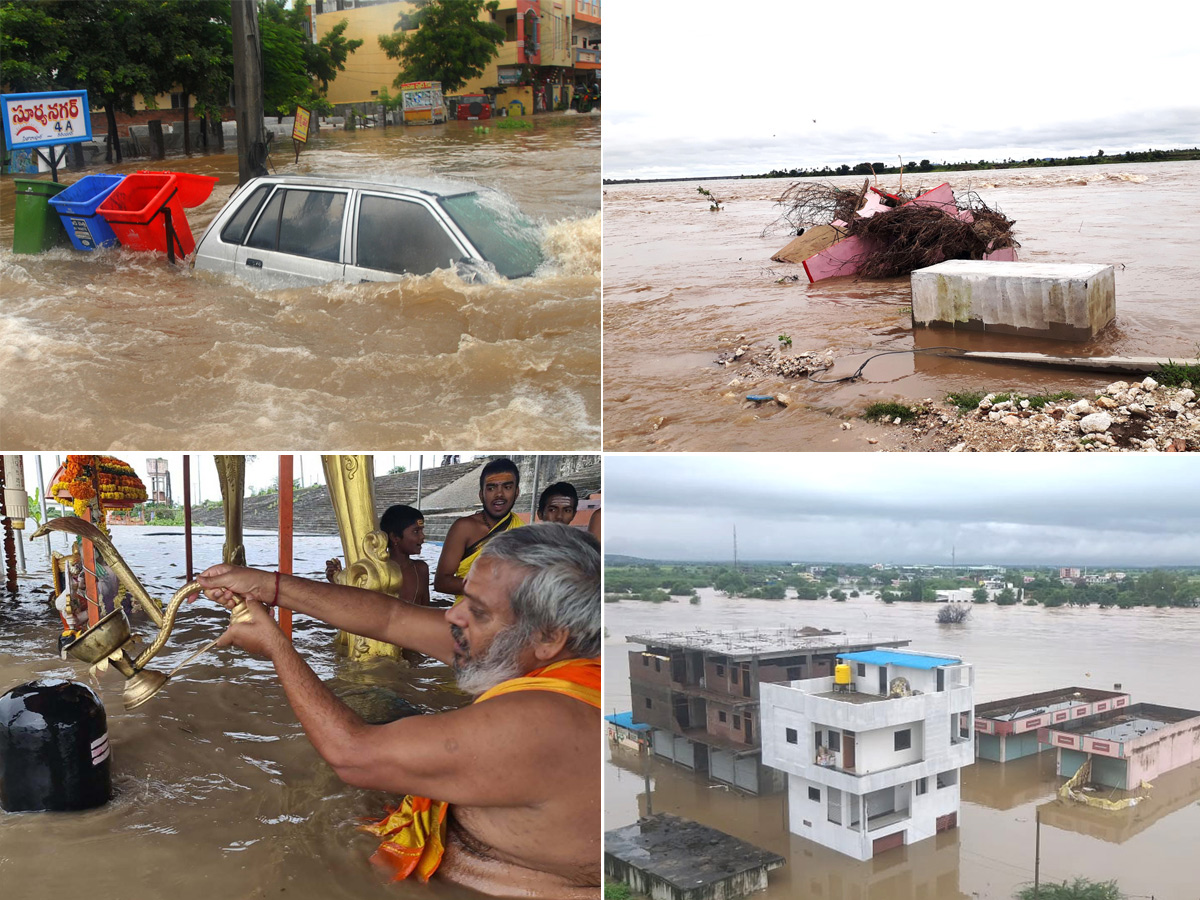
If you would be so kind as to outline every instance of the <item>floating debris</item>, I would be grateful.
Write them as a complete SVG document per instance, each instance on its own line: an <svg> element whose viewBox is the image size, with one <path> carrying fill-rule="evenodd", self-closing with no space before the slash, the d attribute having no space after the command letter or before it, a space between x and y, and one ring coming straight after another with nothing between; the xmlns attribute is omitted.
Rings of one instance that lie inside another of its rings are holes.
<svg viewBox="0 0 1200 900"><path fill-rule="evenodd" d="M956 198L948 183L915 195L893 194L870 185L869 178L858 192L827 185L804 183L793 185L776 201L785 208L776 224L785 223L797 237L771 258L776 261L802 263L810 283L836 276L858 275L867 278L886 278L904 275L948 259L988 259L1014 261L1019 244L1014 237L1014 222L989 206L972 190L961 198Z"/></svg>

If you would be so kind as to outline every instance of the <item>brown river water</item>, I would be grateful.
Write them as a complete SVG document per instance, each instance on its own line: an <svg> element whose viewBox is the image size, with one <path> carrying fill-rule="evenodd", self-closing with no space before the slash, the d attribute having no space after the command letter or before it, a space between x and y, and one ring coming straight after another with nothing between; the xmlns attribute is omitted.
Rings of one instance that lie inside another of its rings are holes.
<svg viewBox="0 0 1200 900"><path fill-rule="evenodd" d="M1131 809L1110 814L1057 801L1054 753L1047 752L1004 765L981 761L963 770L959 828L861 863L787 832L785 794L756 798L736 793L658 759L650 763L652 810L693 818L785 856L788 865L771 873L762 900L969 900L1010 900L1016 890L1034 881L1035 815L1041 806L1041 883L1087 877L1096 880L1116 879L1125 897L1164 900L1198 900L1196 838L1200 833L1200 764L1194 763L1157 778L1149 799ZM1200 710L1196 649L1200 641L1200 610L1128 610L975 606L964 626L938 626L933 605L885 604L866 596L844 602L732 600L702 589L700 605L625 602L605 604L607 637L604 651L605 713L630 709L627 653L641 646L625 643L625 635L697 628L720 631L812 625L880 639L910 639L912 649L958 655L975 666L977 703L1036 691L1076 685L1107 688L1119 682L1134 700ZM644 773L636 752L610 745L605 772L605 828L628 825L646 812Z"/></svg>
<svg viewBox="0 0 1200 900"><path fill-rule="evenodd" d="M728 206L712 214L694 182L607 185L604 200L605 447L614 450L826 450L871 449L860 436L851 441L838 426L873 401L938 399L955 390L1088 391L1115 381L1115 376L962 361L926 354L898 354L872 361L861 381L836 385L777 379L730 385L734 371L713 364L719 353L743 344L776 346L778 334L791 335L794 351L832 349L838 362L820 379L847 376L874 352L946 345L975 350L1026 351L1054 354L1189 357L1200 355L1200 161L904 175L905 190L948 182L958 192L971 189L1014 221L1022 261L1112 264L1116 271L1117 320L1091 342L1077 343L927 329L915 336L910 327L911 296L908 278L871 281L840 278L809 285L802 267L769 259L791 239L783 231L762 235L781 210L774 202L795 179L763 179L702 182ZM744 396L784 392L793 398L788 408L747 403ZM836 185L860 187L861 175L829 179ZM897 176L884 176L879 184L894 189ZM781 277L795 274L799 283L777 283Z"/></svg>
<svg viewBox="0 0 1200 900"><path fill-rule="evenodd" d="M133 888L142 897L200 900L215 898L466 898L480 895L451 885L384 884L367 861L378 840L356 829L360 817L379 816L390 796L346 786L318 756L292 714L270 664L236 649L210 651L180 671L160 693L130 713L122 708L120 675L102 673L98 688L106 708L115 798L107 805L87 812L0 812L0 896L10 900L121 896ZM451 669L431 661L412 669L394 661L349 662L332 650L333 628L297 615L293 637L302 654L334 691L369 721L387 721L412 712L434 712L460 707L469 699L454 689ZM58 617L44 601L45 541L25 545L30 576L21 578L18 597L0 599L0 693L34 678L66 678L90 683L86 664L57 658ZM185 582L183 537L181 528L112 527L114 541L152 595L165 600ZM168 643L148 667L166 673L223 630L229 614L207 600L182 607ZM294 569L297 574L322 578L325 560L342 552L336 535L294 537ZM274 568L278 557L276 533L251 532L245 540L249 564ZM199 529L194 541L197 571L220 560L223 529ZM134 615L133 630L149 644L156 629L143 615ZM434 568L441 545L427 542L422 555ZM63 552L66 541L54 534L54 549Z"/></svg>
<svg viewBox="0 0 1200 900"><path fill-rule="evenodd" d="M598 448L600 441L600 116L557 115L534 118L534 129L475 134L473 122L427 127L320 131L295 162L290 140L278 139L272 160L275 170L363 178L452 177L499 189L542 226L549 265L531 278L471 285L446 272L396 283L257 290L236 279L169 265L164 255L117 250L89 254L63 248L34 256L12 254L13 179L0 178L0 410L3 446L16 450L66 444L104 448L203 446L210 449L274 446L302 449L423 442L462 449L499 446L545 450ZM220 176L212 199L187 214L196 239L237 185L237 156L232 153L134 161L59 175L67 183L93 171L172 170Z"/></svg>

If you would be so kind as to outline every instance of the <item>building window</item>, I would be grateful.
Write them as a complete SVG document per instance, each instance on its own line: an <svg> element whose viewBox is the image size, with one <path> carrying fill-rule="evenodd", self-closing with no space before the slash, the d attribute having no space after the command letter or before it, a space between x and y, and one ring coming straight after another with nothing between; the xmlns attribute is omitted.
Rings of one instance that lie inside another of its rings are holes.
<svg viewBox="0 0 1200 900"><path fill-rule="evenodd" d="M916 788L915 793L918 795L926 794L928 789L927 778L921 778L916 781Z"/></svg>
<svg viewBox="0 0 1200 900"><path fill-rule="evenodd" d="M906 750L911 748L911 729L904 729L894 732L894 749L897 751Z"/></svg>
<svg viewBox="0 0 1200 900"><path fill-rule="evenodd" d="M865 677L866 673L866 665L863 663L857 663L857 673L859 677Z"/></svg>
<svg viewBox="0 0 1200 900"><path fill-rule="evenodd" d="M815 733L815 743L818 747L823 746L822 739L822 731L818 728Z"/></svg>
<svg viewBox="0 0 1200 900"><path fill-rule="evenodd" d="M652 700L649 698L645 698L645 706L647 709L652 708Z"/></svg>
<svg viewBox="0 0 1200 900"><path fill-rule="evenodd" d="M820 802L821 796L819 788L811 786L808 789L808 797L810 801Z"/></svg>
<svg viewBox="0 0 1200 900"><path fill-rule="evenodd" d="M734 684L738 684L739 671L737 667L731 667L731 682Z"/></svg>
<svg viewBox="0 0 1200 900"><path fill-rule="evenodd" d="M655 658L655 672L661 672L661 661L659 658Z"/></svg>
<svg viewBox="0 0 1200 900"><path fill-rule="evenodd" d="M831 729L828 733L828 749L835 752L840 752L841 748L841 733Z"/></svg>
<svg viewBox="0 0 1200 900"><path fill-rule="evenodd" d="M842 824L841 800L841 790L833 788L827 788L828 811L827 816L829 822L840 825Z"/></svg>
<svg viewBox="0 0 1200 900"><path fill-rule="evenodd" d="M650 659L648 655L643 655L643 665L648 667Z"/></svg>
<svg viewBox="0 0 1200 900"><path fill-rule="evenodd" d="M741 716L736 714L733 717L733 726L736 730L741 728Z"/></svg>
<svg viewBox="0 0 1200 900"><path fill-rule="evenodd" d="M790 728L785 728L785 739L787 743L794 744L798 744L798 734L796 729Z"/></svg>
<svg viewBox="0 0 1200 900"><path fill-rule="evenodd" d="M955 768L942 773L938 773L937 778L937 786L939 789L955 785L958 780L958 772Z"/></svg>
<svg viewBox="0 0 1200 900"><path fill-rule="evenodd" d="M723 665L718 664L715 668L716 674L719 677L724 677L725 673L725 669Z"/></svg>
<svg viewBox="0 0 1200 900"><path fill-rule="evenodd" d="M787 677L789 681L801 680L801 667L787 667Z"/></svg>
<svg viewBox="0 0 1200 900"><path fill-rule="evenodd" d="M723 723L727 721L727 716L726 712L722 711L718 711L718 721Z"/></svg>

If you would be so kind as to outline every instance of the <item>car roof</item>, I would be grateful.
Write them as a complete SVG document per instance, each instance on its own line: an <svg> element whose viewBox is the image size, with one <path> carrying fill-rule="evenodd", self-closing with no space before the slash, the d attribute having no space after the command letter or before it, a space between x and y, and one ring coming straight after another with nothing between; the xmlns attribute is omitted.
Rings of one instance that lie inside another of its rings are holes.
<svg viewBox="0 0 1200 900"><path fill-rule="evenodd" d="M467 182L427 177L391 176L381 176L370 181L319 174L287 174L255 177L243 185L242 190L262 184L302 185L387 191L393 189L419 193L434 197L447 197L480 192L482 188Z"/></svg>

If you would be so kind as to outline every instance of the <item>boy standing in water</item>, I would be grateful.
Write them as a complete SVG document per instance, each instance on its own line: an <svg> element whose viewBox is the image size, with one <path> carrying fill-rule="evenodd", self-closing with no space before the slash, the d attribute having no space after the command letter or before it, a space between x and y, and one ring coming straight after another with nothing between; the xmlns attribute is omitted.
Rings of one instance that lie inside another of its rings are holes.
<svg viewBox="0 0 1200 900"><path fill-rule="evenodd" d="M394 505L386 510L379 523L379 530L388 535L389 558L400 567L403 576L400 599L421 606L431 606L429 586L429 566L419 556L425 539L423 514L418 509L404 505ZM335 558L326 561L326 579L334 583L336 573L343 569L340 560Z"/></svg>

